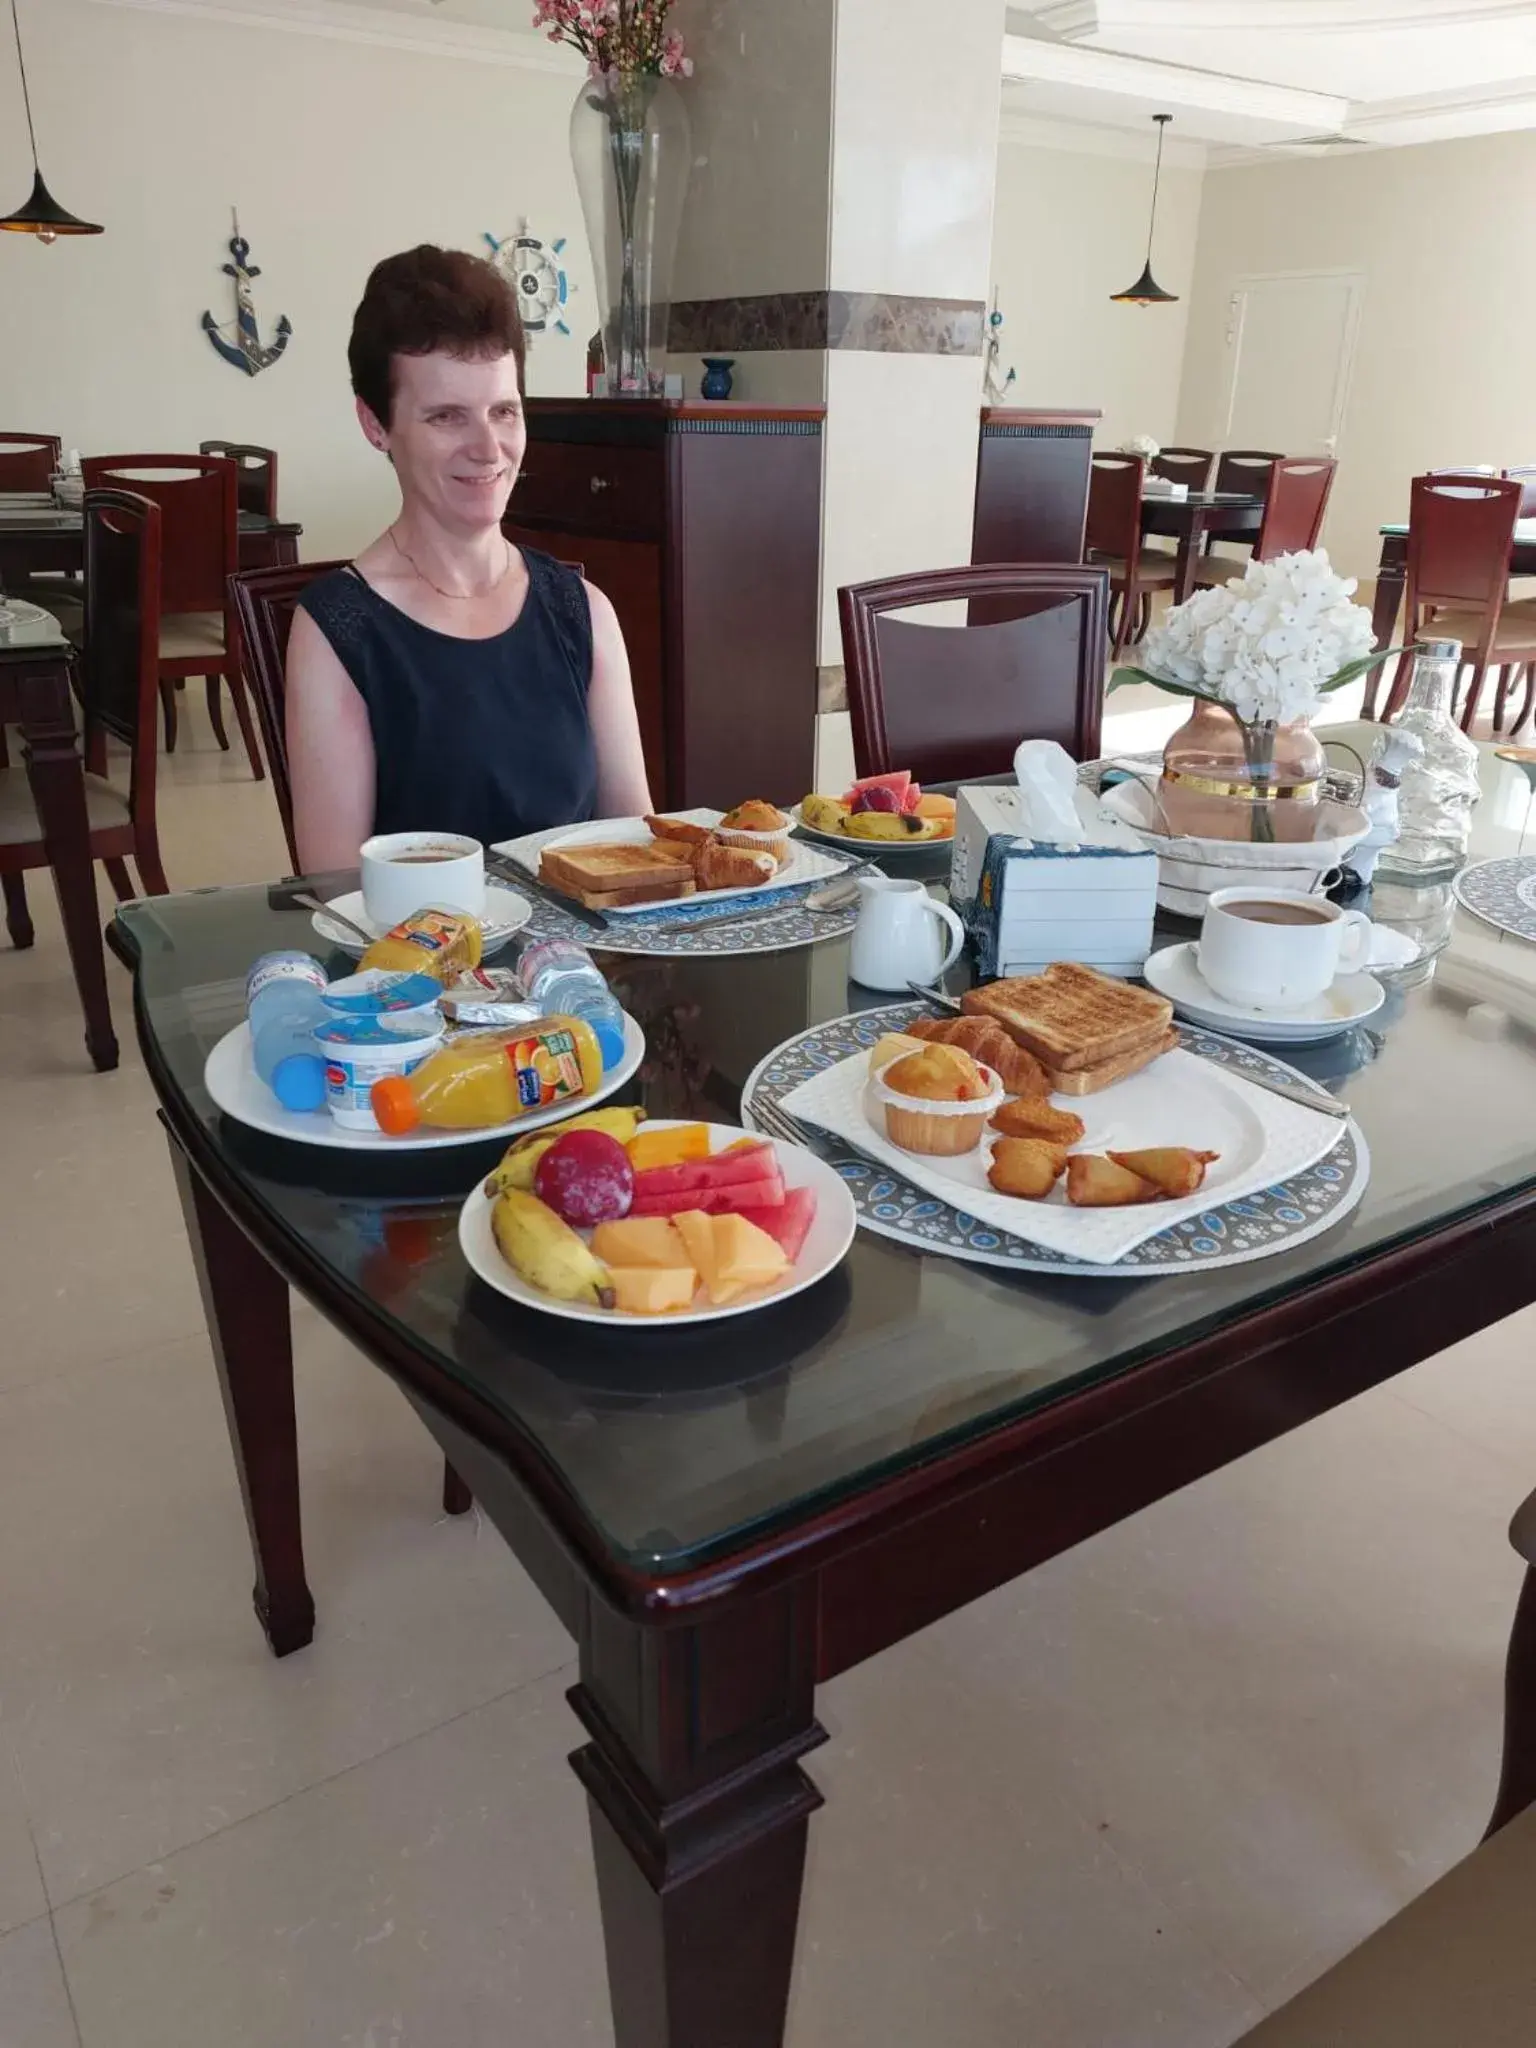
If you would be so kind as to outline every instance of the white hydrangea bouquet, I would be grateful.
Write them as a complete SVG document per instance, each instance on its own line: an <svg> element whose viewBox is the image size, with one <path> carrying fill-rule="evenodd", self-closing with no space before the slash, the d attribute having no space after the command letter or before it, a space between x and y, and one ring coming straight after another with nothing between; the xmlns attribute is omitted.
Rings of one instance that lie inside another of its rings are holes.
<svg viewBox="0 0 1536 2048"><path fill-rule="evenodd" d="M1143 434L1133 436L1121 445L1119 452L1124 454L1138 455L1148 462L1155 460L1160 452L1160 445L1153 437Z"/></svg>
<svg viewBox="0 0 1536 2048"><path fill-rule="evenodd" d="M1357 680L1400 649L1375 650L1370 611L1351 601L1358 584L1335 574L1325 551L1316 549L1249 563L1241 578L1200 590L1146 634L1140 667L1117 669L1109 687L1148 682L1163 690L1225 707L1241 729L1245 759L1256 785L1273 779L1277 730L1312 720L1327 696ZM1265 804L1253 805L1253 837L1264 837Z"/></svg>

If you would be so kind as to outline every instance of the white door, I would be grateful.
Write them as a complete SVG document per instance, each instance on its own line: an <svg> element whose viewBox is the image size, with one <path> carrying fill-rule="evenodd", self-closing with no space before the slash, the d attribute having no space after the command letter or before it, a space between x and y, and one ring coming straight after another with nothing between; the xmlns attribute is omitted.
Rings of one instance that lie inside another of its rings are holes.
<svg viewBox="0 0 1536 2048"><path fill-rule="evenodd" d="M1275 450L1290 455L1332 455L1337 452L1346 408L1363 284L1361 273L1277 274L1237 279L1230 295L1227 341L1228 379L1220 446Z"/></svg>

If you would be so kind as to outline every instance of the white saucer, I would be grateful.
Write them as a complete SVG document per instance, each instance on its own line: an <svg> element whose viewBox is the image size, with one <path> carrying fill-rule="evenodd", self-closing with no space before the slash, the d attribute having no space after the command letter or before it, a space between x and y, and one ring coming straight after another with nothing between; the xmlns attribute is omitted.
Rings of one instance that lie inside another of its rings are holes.
<svg viewBox="0 0 1536 2048"><path fill-rule="evenodd" d="M527 899L508 886L488 878L485 885L485 911L482 917L482 954L486 957L531 920L533 908ZM311 920L314 931L329 943L357 958L365 948L352 931L317 910ZM380 939L388 929L367 915L360 889L331 899L328 906Z"/></svg>
<svg viewBox="0 0 1536 2048"><path fill-rule="evenodd" d="M1187 941L1150 954L1142 972L1149 986L1173 1002L1177 1013L1189 1021L1226 1035L1261 1044L1302 1045L1338 1037L1374 1015L1387 999L1381 984L1369 973L1340 975L1325 992L1305 1005L1284 1011L1256 1010L1228 1002L1207 984L1197 965L1197 942Z"/></svg>

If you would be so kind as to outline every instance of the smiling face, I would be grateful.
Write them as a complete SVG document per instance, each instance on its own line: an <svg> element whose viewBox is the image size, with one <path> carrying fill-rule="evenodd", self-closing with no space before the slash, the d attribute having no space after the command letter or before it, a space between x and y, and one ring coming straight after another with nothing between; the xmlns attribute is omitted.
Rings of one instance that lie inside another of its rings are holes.
<svg viewBox="0 0 1536 2048"><path fill-rule="evenodd" d="M389 425L382 424L362 399L357 412L368 440L391 455L407 510L418 510L448 529L471 535L499 525L526 447L526 429L514 355L466 359L435 352L394 356Z"/></svg>

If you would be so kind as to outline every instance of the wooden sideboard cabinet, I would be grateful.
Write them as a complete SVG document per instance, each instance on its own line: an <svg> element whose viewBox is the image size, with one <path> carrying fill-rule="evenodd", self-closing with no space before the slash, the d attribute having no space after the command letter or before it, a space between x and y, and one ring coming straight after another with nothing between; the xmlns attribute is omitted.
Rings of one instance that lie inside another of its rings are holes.
<svg viewBox="0 0 1536 2048"><path fill-rule="evenodd" d="M509 537L576 564L614 603L628 647L653 797L661 807L729 806L753 796L793 803L812 787L815 748L823 411L647 400L529 399L527 454L503 524Z"/></svg>
<svg viewBox="0 0 1536 2048"><path fill-rule="evenodd" d="M1098 410L982 408L971 562L1075 563L1082 561L1093 434L1101 415Z"/></svg>

